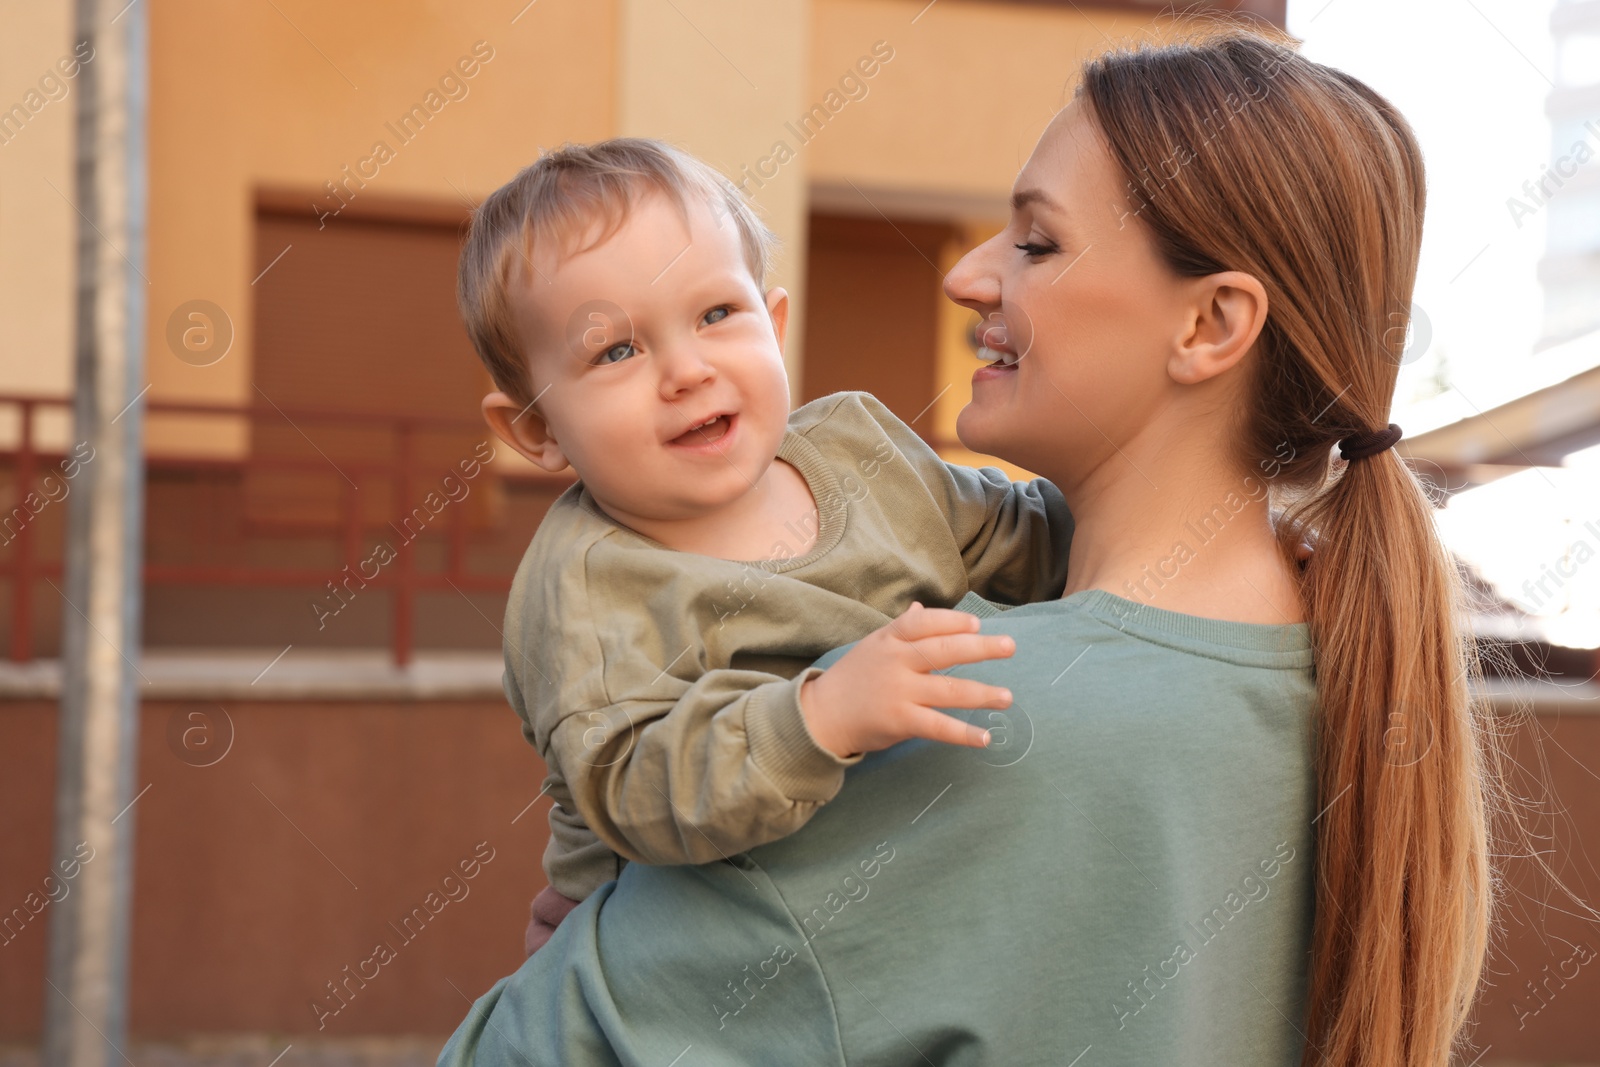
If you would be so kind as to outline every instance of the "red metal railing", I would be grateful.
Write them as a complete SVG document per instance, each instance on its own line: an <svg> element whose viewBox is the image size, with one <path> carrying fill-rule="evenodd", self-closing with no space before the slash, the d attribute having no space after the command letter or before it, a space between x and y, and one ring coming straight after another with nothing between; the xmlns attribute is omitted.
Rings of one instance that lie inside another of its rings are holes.
<svg viewBox="0 0 1600 1067"><path fill-rule="evenodd" d="M145 406L150 415L232 416L255 423L277 421L296 427L331 422L392 434L393 447L388 461L342 460L333 467L342 475L388 479L394 487L395 514L389 525L412 518L413 487L436 473L419 465L416 456L418 434L447 431L487 434L487 428L475 420L359 412L153 401ZM34 490L40 462L64 458L66 453L44 452L34 444L40 408L71 408L69 398L0 394L0 411L18 410L20 433L16 448L0 448L0 461L9 461L16 474L11 498L0 510L0 532L10 535L10 561L0 561L0 576L11 588L10 660L26 663L32 659L33 585L42 578L60 578L61 564L39 561L32 513L18 525L15 512ZM411 543L401 547L392 566L380 568L377 577L363 580L363 585L393 591L392 651L395 664L405 666L412 658L416 599L419 592L452 589L462 592L508 590L512 575L473 573L466 568L468 510L452 505L446 529L446 564L444 570L419 571ZM326 569L217 564L147 563L142 567L145 584L232 586L321 587L331 579ZM334 461L260 454L253 446L241 460L147 456L145 468L247 474L262 471L326 471ZM359 567L364 520L354 486L347 477L339 499L339 518L331 531L338 538L343 566Z"/></svg>

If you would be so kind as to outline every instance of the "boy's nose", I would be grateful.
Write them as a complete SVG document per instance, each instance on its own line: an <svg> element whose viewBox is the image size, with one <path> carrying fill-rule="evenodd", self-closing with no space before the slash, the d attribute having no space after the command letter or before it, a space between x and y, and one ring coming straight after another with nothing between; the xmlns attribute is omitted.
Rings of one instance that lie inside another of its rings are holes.
<svg viewBox="0 0 1600 1067"><path fill-rule="evenodd" d="M686 392L715 380L717 373L715 366L703 356L695 344L685 343L660 352L659 365L661 369L660 389L664 398L672 399Z"/></svg>

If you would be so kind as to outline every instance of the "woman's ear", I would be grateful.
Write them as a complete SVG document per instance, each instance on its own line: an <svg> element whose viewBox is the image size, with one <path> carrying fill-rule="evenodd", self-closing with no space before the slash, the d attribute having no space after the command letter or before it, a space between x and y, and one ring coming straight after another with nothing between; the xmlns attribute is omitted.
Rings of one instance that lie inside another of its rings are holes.
<svg viewBox="0 0 1600 1067"><path fill-rule="evenodd" d="M784 347L789 306L789 300L786 291L779 287L773 287L766 295L766 305L773 324L780 355Z"/></svg>
<svg viewBox="0 0 1600 1067"><path fill-rule="evenodd" d="M484 397L481 406L486 421L496 436L514 450L545 470L554 473L564 470L569 465L564 453L542 417L534 408L534 403L521 404L503 392L494 391Z"/></svg>
<svg viewBox="0 0 1600 1067"><path fill-rule="evenodd" d="M1253 275L1230 270L1195 279L1195 300L1186 335L1180 339L1169 360L1168 375L1179 384L1196 384L1212 379L1237 365L1253 347L1266 321L1267 299L1265 289Z"/></svg>

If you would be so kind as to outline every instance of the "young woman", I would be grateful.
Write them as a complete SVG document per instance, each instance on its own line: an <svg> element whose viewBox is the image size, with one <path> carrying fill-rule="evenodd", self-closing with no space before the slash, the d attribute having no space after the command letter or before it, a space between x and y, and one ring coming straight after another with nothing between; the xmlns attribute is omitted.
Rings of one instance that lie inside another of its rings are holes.
<svg viewBox="0 0 1600 1067"><path fill-rule="evenodd" d="M1460 629L1455 577L1419 485L1392 449L1400 430L1388 424L1425 208L1422 157L1406 121L1369 87L1251 31L1222 29L1187 43L1107 54L1087 64L1075 100L1052 121L1015 183L1011 224L950 272L946 293L983 316L986 356L957 427L965 444L1041 473L1061 487L1077 519L1063 598L1004 611L968 596L986 631L1014 636L1016 656L952 671L1014 691L1012 708L984 721L998 741L985 751L908 742L864 759L809 825L783 841L703 867L629 868L571 915L549 945L477 1002L440 1063L1001 1063L1445 1065L1480 977L1492 900L1485 813L1495 751L1468 698L1470 647ZM1317 547L1303 568L1293 550L1309 535Z"/></svg>

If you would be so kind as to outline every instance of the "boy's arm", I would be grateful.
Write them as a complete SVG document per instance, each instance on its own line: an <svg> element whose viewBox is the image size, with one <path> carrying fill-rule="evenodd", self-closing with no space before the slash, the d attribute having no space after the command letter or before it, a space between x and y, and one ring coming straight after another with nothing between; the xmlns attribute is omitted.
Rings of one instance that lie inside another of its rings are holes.
<svg viewBox="0 0 1600 1067"><path fill-rule="evenodd" d="M986 599L1010 605L1058 598L1064 590L1073 519L1058 488L1048 480L1014 481L996 467L973 468L940 460L943 475L949 479L947 513L967 568L970 589Z"/></svg>
<svg viewBox="0 0 1600 1067"><path fill-rule="evenodd" d="M1060 491L1048 480L1015 481L995 467L974 468L945 461L937 452L871 394L860 393L860 401L879 432L892 444L897 457L884 462L907 461L947 518L967 570L970 589L982 597L1002 603L1019 604L1059 597L1065 586L1068 553L1074 521ZM872 444L863 442L868 453L874 451Z"/></svg>
<svg viewBox="0 0 1600 1067"><path fill-rule="evenodd" d="M708 671L691 683L664 673L611 706L568 714L551 731L547 758L558 767L581 817L605 844L629 860L655 864L701 863L723 858L785 836L804 824L842 786L844 769L863 757L840 758L820 747L809 733L799 706L798 687L821 670L808 668L792 679L757 671L726 669Z"/></svg>

